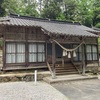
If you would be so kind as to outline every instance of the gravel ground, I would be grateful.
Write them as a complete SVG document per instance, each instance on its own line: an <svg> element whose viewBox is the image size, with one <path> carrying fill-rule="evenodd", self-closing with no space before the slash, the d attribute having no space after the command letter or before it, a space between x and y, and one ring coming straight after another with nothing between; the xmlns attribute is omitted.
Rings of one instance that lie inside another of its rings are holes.
<svg viewBox="0 0 100 100"><path fill-rule="evenodd" d="M58 83L52 85L61 92L68 97L69 97L69 100L100 100L100 80L96 79L92 79L94 80L84 80L80 81L66 82Z"/></svg>
<svg viewBox="0 0 100 100"><path fill-rule="evenodd" d="M0 100L68 100L64 95L48 84L44 82L38 82L36 86L34 83L35 82L10 82L8 83L0 83Z"/></svg>

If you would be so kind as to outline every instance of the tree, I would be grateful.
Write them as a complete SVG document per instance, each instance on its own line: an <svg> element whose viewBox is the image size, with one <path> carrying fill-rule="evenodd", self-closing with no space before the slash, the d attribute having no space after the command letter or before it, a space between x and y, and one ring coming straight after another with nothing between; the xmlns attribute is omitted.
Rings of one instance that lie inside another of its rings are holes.
<svg viewBox="0 0 100 100"><path fill-rule="evenodd" d="M23 1L22 4L24 5L25 9L23 10L24 14L24 15L38 17L39 16L37 10L36 11L37 5L37 4L35 0L21 0Z"/></svg>
<svg viewBox="0 0 100 100"><path fill-rule="evenodd" d="M95 1L93 6L94 6L93 14L94 12L93 19L93 25L98 28L100 28L100 1L96 0Z"/></svg>
<svg viewBox="0 0 100 100"><path fill-rule="evenodd" d="M47 2L46 1L44 7L42 11L41 16L44 18L57 19L57 16L58 18L61 12L61 9L58 2L54 1L51 1L51 0Z"/></svg>
<svg viewBox="0 0 100 100"><path fill-rule="evenodd" d="M0 0L0 17L4 16L5 14L5 10L2 6L2 4L4 1L5 0Z"/></svg>
<svg viewBox="0 0 100 100"><path fill-rule="evenodd" d="M82 24L87 25L85 26L91 27L93 23L93 1L95 0L77 0L77 8L76 15L74 19Z"/></svg>
<svg viewBox="0 0 100 100"><path fill-rule="evenodd" d="M3 4L3 8L5 9L7 14L10 12L18 14L23 15L31 16L38 17L38 13L36 9L36 5L37 7L36 2L35 0L5 0Z"/></svg>
<svg viewBox="0 0 100 100"><path fill-rule="evenodd" d="M17 1L15 0L4 0L4 4L3 2L2 6L5 10L7 15L9 12L16 13L17 13L17 7L18 9Z"/></svg>
<svg viewBox="0 0 100 100"><path fill-rule="evenodd" d="M74 0L63 0L63 7L62 5L63 9L63 12L66 19L67 20L74 20L74 18L76 14L76 6L77 8L76 1Z"/></svg>

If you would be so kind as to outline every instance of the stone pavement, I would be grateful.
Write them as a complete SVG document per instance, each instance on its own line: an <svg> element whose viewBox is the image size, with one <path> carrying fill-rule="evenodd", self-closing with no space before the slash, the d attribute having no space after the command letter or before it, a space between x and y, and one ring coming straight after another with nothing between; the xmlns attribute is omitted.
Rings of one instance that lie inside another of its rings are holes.
<svg viewBox="0 0 100 100"><path fill-rule="evenodd" d="M100 100L100 80L98 79L95 79L91 80L83 80L79 81L67 82L57 83L51 85L53 86L58 90L69 98L69 100Z"/></svg>
<svg viewBox="0 0 100 100"><path fill-rule="evenodd" d="M69 100L65 97L67 96L65 96L57 90L48 84L44 82L38 82L36 86L34 83L35 82L10 82L6 83L0 83L0 100Z"/></svg>

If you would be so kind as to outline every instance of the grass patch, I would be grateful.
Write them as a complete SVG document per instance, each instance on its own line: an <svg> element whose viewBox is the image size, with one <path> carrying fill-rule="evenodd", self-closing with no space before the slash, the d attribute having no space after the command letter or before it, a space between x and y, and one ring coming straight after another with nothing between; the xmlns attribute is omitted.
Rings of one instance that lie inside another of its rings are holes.
<svg viewBox="0 0 100 100"><path fill-rule="evenodd" d="M98 39L98 43L100 46L100 36Z"/></svg>

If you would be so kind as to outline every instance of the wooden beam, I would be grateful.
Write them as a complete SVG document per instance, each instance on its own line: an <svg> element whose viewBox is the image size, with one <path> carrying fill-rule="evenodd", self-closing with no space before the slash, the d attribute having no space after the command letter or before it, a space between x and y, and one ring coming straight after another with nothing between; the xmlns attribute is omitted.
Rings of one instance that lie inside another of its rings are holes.
<svg viewBox="0 0 100 100"><path fill-rule="evenodd" d="M56 57L55 52L56 51L55 48L55 42L52 42L52 61L53 73L53 77L51 78L56 78L56 75L55 64Z"/></svg>

